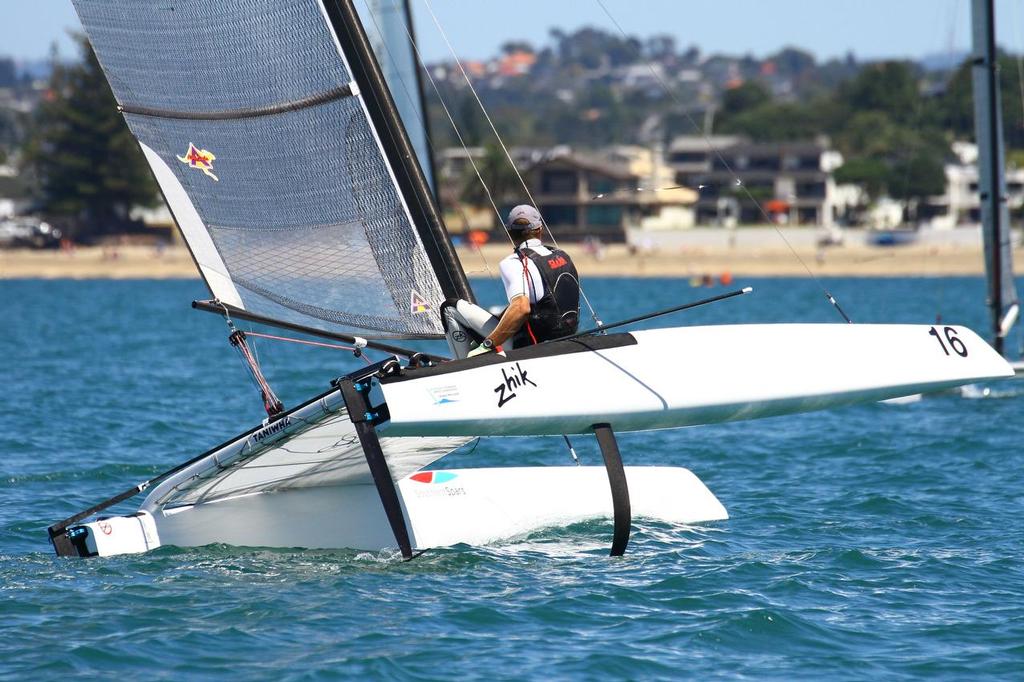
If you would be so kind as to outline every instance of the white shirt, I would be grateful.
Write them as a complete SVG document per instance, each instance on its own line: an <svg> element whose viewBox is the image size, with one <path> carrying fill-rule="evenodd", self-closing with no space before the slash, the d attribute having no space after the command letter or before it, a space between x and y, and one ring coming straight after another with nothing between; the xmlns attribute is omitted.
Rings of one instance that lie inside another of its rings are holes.
<svg viewBox="0 0 1024 682"><path fill-rule="evenodd" d="M545 291L542 277L535 264L527 257L521 260L518 254L512 253L499 263L500 273L509 302L518 296L528 295L531 303L535 303L544 296ZM551 254L550 250L543 246L539 239L529 239L519 245L520 250L529 249L542 256L547 256Z"/></svg>

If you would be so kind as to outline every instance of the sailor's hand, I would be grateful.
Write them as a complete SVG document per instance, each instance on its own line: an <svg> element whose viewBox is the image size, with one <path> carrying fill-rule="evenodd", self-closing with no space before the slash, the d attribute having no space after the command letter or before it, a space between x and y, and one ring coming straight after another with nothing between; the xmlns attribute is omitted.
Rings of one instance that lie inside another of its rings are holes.
<svg viewBox="0 0 1024 682"><path fill-rule="evenodd" d="M487 347L482 344L469 352L466 357L469 358L488 353L495 351L493 347Z"/></svg>

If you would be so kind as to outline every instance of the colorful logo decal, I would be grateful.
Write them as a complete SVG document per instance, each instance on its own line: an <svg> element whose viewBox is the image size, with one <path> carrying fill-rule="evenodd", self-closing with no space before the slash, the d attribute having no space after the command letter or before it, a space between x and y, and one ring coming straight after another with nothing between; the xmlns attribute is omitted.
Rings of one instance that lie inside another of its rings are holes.
<svg viewBox="0 0 1024 682"><path fill-rule="evenodd" d="M422 295L413 289L411 292L411 297L410 308L411 314L420 314L428 312L430 310L430 306Z"/></svg>
<svg viewBox="0 0 1024 682"><path fill-rule="evenodd" d="M186 163L192 168L200 170L215 181L219 181L219 178L212 172L213 168L213 161L217 158L214 154L207 150L197 148L194 144L190 143L189 148L185 155L176 157L183 163Z"/></svg>
<svg viewBox="0 0 1024 682"><path fill-rule="evenodd" d="M458 388L455 386L442 386L428 389L428 392L436 405L450 404L459 401L460 395Z"/></svg>
<svg viewBox="0 0 1024 682"><path fill-rule="evenodd" d="M447 483L457 478L457 474L443 471L427 471L414 474L409 478L417 482L431 484L440 484Z"/></svg>

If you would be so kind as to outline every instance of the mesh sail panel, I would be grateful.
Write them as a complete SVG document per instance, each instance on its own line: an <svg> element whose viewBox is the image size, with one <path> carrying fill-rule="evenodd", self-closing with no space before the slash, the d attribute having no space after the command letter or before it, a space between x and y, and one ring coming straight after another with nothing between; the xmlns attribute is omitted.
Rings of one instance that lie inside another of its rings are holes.
<svg viewBox="0 0 1024 682"><path fill-rule="evenodd" d="M214 295L255 313L323 329L373 336L432 336L442 333L437 308L444 295L358 94L351 94L351 77L318 0L237 0L229 3L204 0L75 0L75 5L132 132L140 141ZM183 216L198 216L187 229Z"/></svg>
<svg viewBox="0 0 1024 682"><path fill-rule="evenodd" d="M242 449L232 454L211 457L208 468L189 477L155 502L165 508L172 508L211 502L236 496L304 488L355 485L372 485L373 481L354 427L345 411L307 421L309 427L278 441ZM470 442L473 438L459 437L382 437L379 442L394 480L398 481Z"/></svg>

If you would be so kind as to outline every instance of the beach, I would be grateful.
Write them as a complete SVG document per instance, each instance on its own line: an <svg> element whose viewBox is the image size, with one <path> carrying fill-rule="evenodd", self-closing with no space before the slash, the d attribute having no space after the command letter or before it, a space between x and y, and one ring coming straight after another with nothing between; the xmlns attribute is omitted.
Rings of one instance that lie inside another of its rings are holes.
<svg viewBox="0 0 1024 682"><path fill-rule="evenodd" d="M923 276L981 275L984 271L980 246L960 244L914 244L888 247L857 244L820 248L808 245L795 245L791 251L780 239L778 245L766 246L685 245L633 252L624 245L607 245L596 255L577 244L565 244L582 276L643 277L719 277L727 273L733 277L744 276ZM193 278L198 275L190 254L184 246L172 246L161 249L139 246L118 247L78 247L71 251L17 249L0 251L0 279L62 278L81 279L148 279ZM481 249L457 248L458 254L468 275L481 277L497 276L497 263L510 252L507 244L488 244ZM1024 260L1024 249L1017 248L1014 254L1016 262Z"/></svg>

